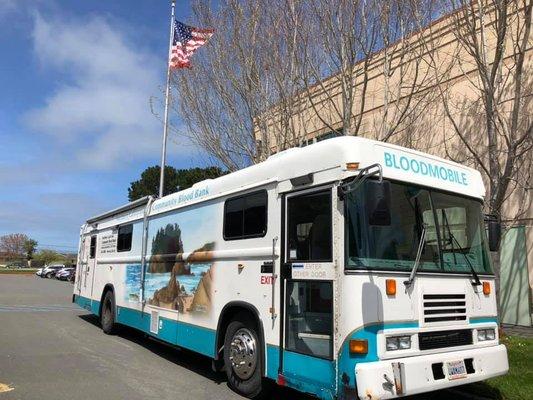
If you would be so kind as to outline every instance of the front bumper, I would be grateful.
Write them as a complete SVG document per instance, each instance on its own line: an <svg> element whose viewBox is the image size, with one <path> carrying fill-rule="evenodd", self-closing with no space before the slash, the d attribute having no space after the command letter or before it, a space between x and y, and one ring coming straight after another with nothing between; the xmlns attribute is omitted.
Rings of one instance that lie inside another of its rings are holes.
<svg viewBox="0 0 533 400"><path fill-rule="evenodd" d="M507 351L504 345L493 346L459 351L452 351L444 353L410 357L381 361L357 364L355 368L358 394L360 399L387 399L405 395L410 395L442 389L478 381L505 374L508 370L508 364ZM462 359L472 359L473 371L463 378L451 380L448 378L446 368L442 369L444 377L435 380L434 369L440 369L431 366L434 364L443 363Z"/></svg>

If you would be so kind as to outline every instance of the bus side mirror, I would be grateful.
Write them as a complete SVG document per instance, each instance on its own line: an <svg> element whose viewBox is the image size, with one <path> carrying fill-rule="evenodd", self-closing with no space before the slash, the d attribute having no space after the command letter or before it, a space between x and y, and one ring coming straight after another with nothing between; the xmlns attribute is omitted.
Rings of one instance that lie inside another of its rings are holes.
<svg viewBox="0 0 533 400"><path fill-rule="evenodd" d="M369 180L366 182L365 193L365 206L369 224L373 226L391 226L391 189L389 181L381 181Z"/></svg>
<svg viewBox="0 0 533 400"><path fill-rule="evenodd" d="M488 238L489 249L491 252L495 252L499 250L500 243L501 239L501 224L497 216L493 215L485 215L485 220Z"/></svg>

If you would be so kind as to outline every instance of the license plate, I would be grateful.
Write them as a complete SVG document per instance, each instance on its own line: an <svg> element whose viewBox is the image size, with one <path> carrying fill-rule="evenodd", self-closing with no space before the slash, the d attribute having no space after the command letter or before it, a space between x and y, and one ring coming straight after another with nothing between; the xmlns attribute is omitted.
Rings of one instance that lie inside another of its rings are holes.
<svg viewBox="0 0 533 400"><path fill-rule="evenodd" d="M466 368L465 365L464 360L457 360L459 361L455 361L447 362L448 378L450 380L459 379L463 378L467 376Z"/></svg>

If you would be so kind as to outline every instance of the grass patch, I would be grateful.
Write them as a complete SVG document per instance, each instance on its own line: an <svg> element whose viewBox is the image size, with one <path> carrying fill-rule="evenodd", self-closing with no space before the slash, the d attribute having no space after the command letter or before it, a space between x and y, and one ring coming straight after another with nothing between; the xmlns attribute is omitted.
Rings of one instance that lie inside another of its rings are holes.
<svg viewBox="0 0 533 400"><path fill-rule="evenodd" d="M0 274L33 274L39 269L35 268L26 268L16 269L0 268Z"/></svg>
<svg viewBox="0 0 533 400"><path fill-rule="evenodd" d="M501 343L507 347L509 360L509 370L508 374L482 382L472 384L461 387L461 390L478 396L501 400L524 400L533 398L533 339L514 336L506 336L501 339Z"/></svg>

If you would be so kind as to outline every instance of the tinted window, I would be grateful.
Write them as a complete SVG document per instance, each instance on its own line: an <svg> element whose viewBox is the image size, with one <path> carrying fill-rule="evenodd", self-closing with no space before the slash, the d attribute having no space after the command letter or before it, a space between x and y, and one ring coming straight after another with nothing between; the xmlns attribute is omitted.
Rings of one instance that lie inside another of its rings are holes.
<svg viewBox="0 0 533 400"><path fill-rule="evenodd" d="M118 230L117 249L118 252L125 251L129 251L131 250L132 240L132 231L133 229L132 224L128 224L130 225L120 226Z"/></svg>
<svg viewBox="0 0 533 400"><path fill-rule="evenodd" d="M311 261L329 261L332 257L332 230L331 195L329 190L325 191L312 193L290 198L288 202L288 260Z"/></svg>
<svg viewBox="0 0 533 400"><path fill-rule="evenodd" d="M237 198L237 199L226 200L224 222L224 238L239 238L243 236L244 206L244 198Z"/></svg>
<svg viewBox="0 0 533 400"><path fill-rule="evenodd" d="M479 273L491 273L483 228L482 204L476 200L427 189L404 183L383 181L383 190L378 190L376 182L366 181L345 199L346 215L346 232L347 268L360 269L385 269L411 271L417 256L418 248L421 248L420 271L458 272L469 273L471 265ZM426 231L424 243L421 242L424 227ZM390 195L385 189L390 186Z"/></svg>
<svg viewBox="0 0 533 400"><path fill-rule="evenodd" d="M96 236L92 236L91 238L90 245L90 257L91 259L95 258L96 250Z"/></svg>
<svg viewBox="0 0 533 400"><path fill-rule="evenodd" d="M225 202L224 229L224 239L240 239L264 236L267 229L267 195L266 191L261 191L230 199Z"/></svg>

